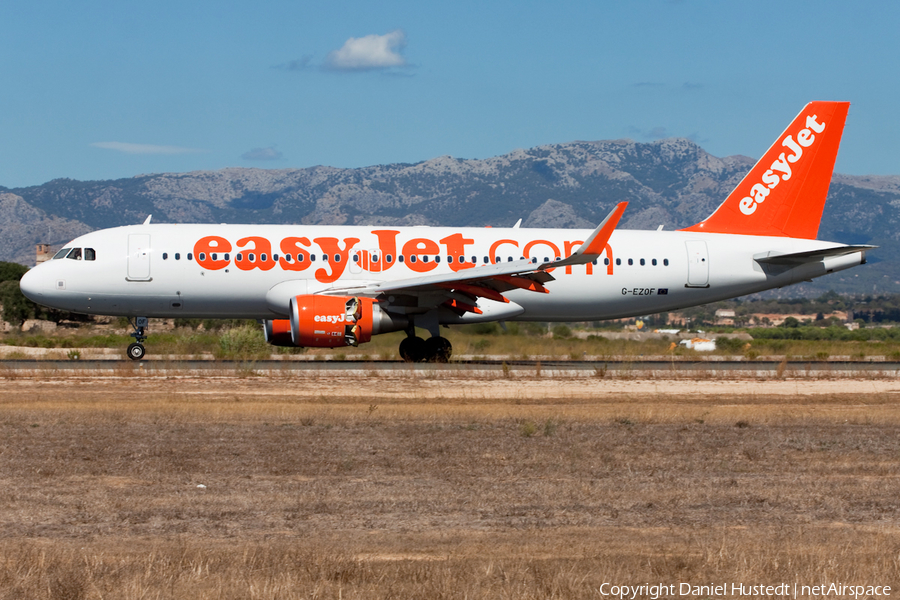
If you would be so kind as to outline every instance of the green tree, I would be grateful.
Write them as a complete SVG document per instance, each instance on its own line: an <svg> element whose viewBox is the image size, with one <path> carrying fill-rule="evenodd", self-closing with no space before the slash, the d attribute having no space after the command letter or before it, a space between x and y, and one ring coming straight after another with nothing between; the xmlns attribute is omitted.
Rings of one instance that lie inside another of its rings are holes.
<svg viewBox="0 0 900 600"><path fill-rule="evenodd" d="M0 302L3 306L2 316L3 320L15 325L20 325L28 318L34 314L34 304L30 301L21 293L18 280L7 280L0 283Z"/></svg>
<svg viewBox="0 0 900 600"><path fill-rule="evenodd" d="M563 324L559 324L552 328L553 337L566 339L572 337L572 330L567 325Z"/></svg>
<svg viewBox="0 0 900 600"><path fill-rule="evenodd" d="M20 325L28 318L34 315L35 305L22 294L18 283L22 276L27 272L28 268L20 264L0 261L0 303L3 307L2 316L3 320L15 325Z"/></svg>
<svg viewBox="0 0 900 600"><path fill-rule="evenodd" d="M18 282L21 278L28 270L28 268L17 263L4 262L0 261L0 282L10 281L10 280Z"/></svg>

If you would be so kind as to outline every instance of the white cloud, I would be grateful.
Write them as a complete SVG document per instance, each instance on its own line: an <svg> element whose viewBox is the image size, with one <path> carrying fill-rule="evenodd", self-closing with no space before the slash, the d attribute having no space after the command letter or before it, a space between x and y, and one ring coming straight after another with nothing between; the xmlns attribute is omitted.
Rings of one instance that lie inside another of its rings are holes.
<svg viewBox="0 0 900 600"><path fill-rule="evenodd" d="M282 152L279 151L273 146L265 148L254 148L247 152L241 155L241 158L245 160L280 160L283 156Z"/></svg>
<svg viewBox="0 0 900 600"><path fill-rule="evenodd" d="M143 144L136 144L111 141L112 142L98 142L90 144L93 147L111 150L131 154L165 154L170 155L177 154L200 153L205 150L175 146L170 146Z"/></svg>
<svg viewBox="0 0 900 600"><path fill-rule="evenodd" d="M669 136L667 129L662 126L657 126L650 129L649 130L640 128L631 125L628 129L630 135L650 140L658 140Z"/></svg>
<svg viewBox="0 0 900 600"><path fill-rule="evenodd" d="M326 69L341 71L355 71L381 69L407 66L406 60L399 52L405 46L406 40L405 33L401 30L396 30L384 35L369 35L364 37L348 39L340 49L330 52L326 57L324 65Z"/></svg>

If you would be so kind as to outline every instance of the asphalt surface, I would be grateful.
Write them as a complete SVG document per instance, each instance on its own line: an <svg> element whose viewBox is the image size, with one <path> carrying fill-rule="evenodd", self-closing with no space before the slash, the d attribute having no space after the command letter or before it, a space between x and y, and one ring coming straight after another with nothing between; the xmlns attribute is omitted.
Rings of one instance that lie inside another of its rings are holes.
<svg viewBox="0 0 900 600"><path fill-rule="evenodd" d="M641 360L564 361L554 360L453 360L446 364L420 363L406 363L399 360L370 360L366 361L342 360L271 360L249 361L217 360L170 360L162 359L135 361L124 359L44 360L15 359L0 361L0 369L21 371L36 370L84 371L97 370L113 370L132 367L148 372L176 370L207 371L213 372L251 368L255 370L309 371L322 370L362 371L433 370L496 370L533 371L537 369L567 371L752 371L777 371L783 360ZM788 360L786 365L795 370L847 372L860 371L881 372L888 376L900 375L900 361Z"/></svg>

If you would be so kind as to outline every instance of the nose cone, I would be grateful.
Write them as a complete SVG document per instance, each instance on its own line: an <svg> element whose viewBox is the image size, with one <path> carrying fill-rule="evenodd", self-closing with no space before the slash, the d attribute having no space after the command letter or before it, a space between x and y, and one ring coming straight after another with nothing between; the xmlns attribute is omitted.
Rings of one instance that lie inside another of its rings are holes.
<svg viewBox="0 0 900 600"><path fill-rule="evenodd" d="M23 275L19 283L21 292L30 300L39 303L43 295L43 291L42 278L36 268L30 270Z"/></svg>

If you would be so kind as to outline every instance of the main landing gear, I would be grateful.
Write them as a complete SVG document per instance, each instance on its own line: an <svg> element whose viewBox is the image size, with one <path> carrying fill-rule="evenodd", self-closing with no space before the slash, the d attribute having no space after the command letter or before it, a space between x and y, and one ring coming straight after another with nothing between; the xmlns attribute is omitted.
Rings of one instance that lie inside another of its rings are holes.
<svg viewBox="0 0 900 600"><path fill-rule="evenodd" d="M139 360L143 358L145 354L145 348L143 344L147 337L145 331L148 326L148 317L137 317L133 319L129 319L129 323L135 331L129 335L135 338L135 342L129 345L126 352L127 356L133 360Z"/></svg>
<svg viewBox="0 0 900 600"><path fill-rule="evenodd" d="M403 340L399 347L399 352L404 361L409 362L425 362L448 363L452 352L452 345L446 338L439 336L432 336L426 340L413 334Z"/></svg>

